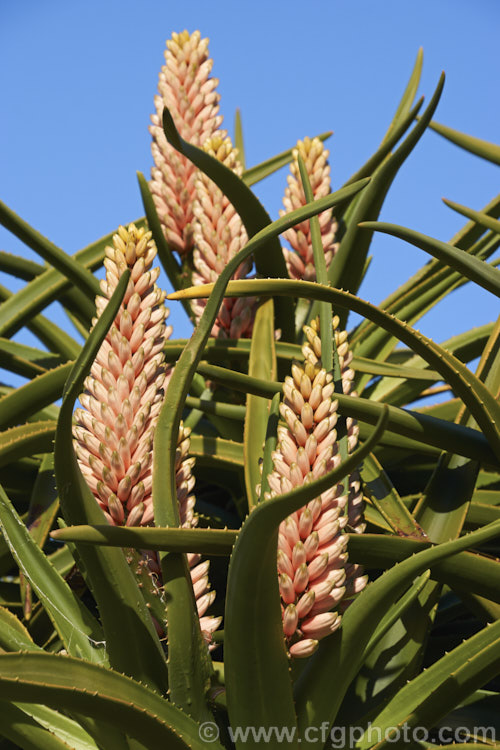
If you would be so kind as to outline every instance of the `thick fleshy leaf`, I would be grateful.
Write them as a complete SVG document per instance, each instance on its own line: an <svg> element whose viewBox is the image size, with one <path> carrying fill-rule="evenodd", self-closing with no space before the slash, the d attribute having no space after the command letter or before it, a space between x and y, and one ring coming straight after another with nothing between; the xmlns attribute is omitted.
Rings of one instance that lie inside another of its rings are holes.
<svg viewBox="0 0 500 750"><path fill-rule="evenodd" d="M269 215L258 199L237 174L206 152L184 141L176 129L169 111L165 108L163 114L163 127L168 143L191 161L217 185L231 202L238 213L250 238L272 223ZM280 243L276 237L269 237L268 241L255 250L255 262L257 273L265 277L276 277L287 278L288 274ZM282 331L282 335L285 340L294 340L294 333L292 325L294 305L291 298L277 301L276 316L276 324Z"/></svg>
<svg viewBox="0 0 500 750"><path fill-rule="evenodd" d="M66 277L55 269L49 269L29 283L0 306L0 336L10 337L24 325L31 327L34 315L42 310L52 302L59 299L71 286ZM44 322L43 327L38 324L33 332L52 350L62 354L66 353L66 359L72 359L79 355L80 346L75 342L72 349L66 342L64 352L62 345L66 338L71 340L69 336L52 324L50 329L47 324L51 321ZM84 267L92 270L102 265L105 246L112 242L113 233L110 233L75 254L74 259ZM145 226L145 219L141 218L135 222L137 227ZM62 342L58 345L58 337L51 332L54 328Z"/></svg>
<svg viewBox="0 0 500 750"><path fill-rule="evenodd" d="M245 482L249 511L258 503L259 497L257 490L257 486L261 481L260 463L263 457L263 452L266 436L269 413L269 401L248 393L246 400L244 435L244 444L243 442ZM248 368L249 376L270 381L275 381L277 374L276 357L274 343L274 304L272 298L261 304L256 313L252 335L252 346L250 352Z"/></svg>
<svg viewBox="0 0 500 750"><path fill-rule="evenodd" d="M100 293L99 282L88 270L34 229L0 200L0 223L48 262L77 287L85 292L90 301L89 313L93 312L95 296Z"/></svg>
<svg viewBox="0 0 500 750"><path fill-rule="evenodd" d="M371 240L371 234L363 235L358 226L361 221L377 218L389 189L401 166L415 147L430 121L439 101L444 84L444 73L427 108L411 132L397 149L375 172L370 185L356 203L350 216L346 231L329 269L328 275L332 286L356 293L362 278L363 270ZM416 115L419 104L412 113Z"/></svg>
<svg viewBox="0 0 500 750"><path fill-rule="evenodd" d="M404 504L389 478L373 453L365 459L360 472L364 485L373 504L389 524L393 531L401 536L420 537L424 536L422 530Z"/></svg>
<svg viewBox="0 0 500 750"><path fill-rule="evenodd" d="M0 400L0 429L5 429L24 421L29 416L58 400L61 396L64 385L73 363L69 362L40 375L25 385L15 390L9 395Z"/></svg>
<svg viewBox="0 0 500 750"><path fill-rule="evenodd" d="M359 224L361 229L378 231L405 240L451 266L465 276L495 295L500 297L500 270L497 269L464 251L440 241L409 229L392 224L380 222L365 221Z"/></svg>
<svg viewBox="0 0 500 750"><path fill-rule="evenodd" d="M500 165L500 146L463 133L433 121L429 125L430 128L453 143L475 155L485 159L493 163Z"/></svg>
<svg viewBox="0 0 500 750"><path fill-rule="evenodd" d="M230 555L236 539L238 531L229 530L192 528L194 529L150 527L138 528L104 525L81 525L67 527L55 530L51 534L54 539L98 545L124 547L139 549L163 550L173 552L189 552L207 555Z"/></svg>
<svg viewBox="0 0 500 750"><path fill-rule="evenodd" d="M43 315L34 314L44 307L40 304L33 305L37 298L32 296L30 287L27 304L25 290L32 284L36 284L45 274L35 279L15 294L0 286L0 336L5 337L13 336L24 324L50 351L61 356L64 361L75 358L80 350L79 344L68 334Z"/></svg>
<svg viewBox="0 0 500 750"><path fill-rule="evenodd" d="M432 579L446 584L455 590L460 591L475 592L479 595L498 603L500 602L500 563L491 558L477 554L463 552L454 556L452 560L444 560L436 564L431 564ZM402 561L429 547L431 543L411 539L385 535L364 534L350 536L350 547L352 558L363 565L375 568L388 568L394 564Z"/></svg>
<svg viewBox="0 0 500 750"><path fill-rule="evenodd" d="M20 569L33 588L52 621L68 653L98 663L107 663L107 655L102 631L98 623L52 566L45 555L32 538L23 524L2 488L0 486L0 526L3 534Z"/></svg>
<svg viewBox="0 0 500 750"><path fill-rule="evenodd" d="M132 573L121 550L77 545L76 550L88 576L90 585L100 611L110 663L116 668L137 678L161 692L166 691L168 682L166 662L163 651L150 616ZM103 311L70 373L64 389L55 442L55 471L61 506L66 520L71 524L90 523L105 523L104 514L96 502L79 469L73 449L72 436L72 417L75 401L83 389L83 383L111 324L115 318L128 283L129 275L127 270L122 276L112 297Z"/></svg>
<svg viewBox="0 0 500 750"><path fill-rule="evenodd" d="M174 750L201 750L206 746L198 733L198 726L182 711L143 685L110 669L105 669L71 657L44 653L21 653L17 654L0 654L0 695L2 699L26 702L42 702L48 706L63 710L79 712L96 719L102 719L140 742L147 736L149 743ZM215 750L222 750L221 745L216 740L212 744Z"/></svg>
<svg viewBox="0 0 500 750"><path fill-rule="evenodd" d="M406 118L412 107L420 82L423 63L423 49L421 46L418 51L414 66L407 85L388 130L383 139L383 143L387 141L400 122Z"/></svg>
<svg viewBox="0 0 500 750"><path fill-rule="evenodd" d="M238 152L238 160L244 172L246 164L244 143L243 134L242 122L240 109L238 107L235 112L234 133L234 140L233 138L234 145Z"/></svg>
<svg viewBox="0 0 500 750"><path fill-rule="evenodd" d="M376 744L380 749L393 747L393 737L399 733L395 727L408 726L410 730L417 726L432 726L471 693L485 684L496 675L500 666L500 621L485 628L448 653L402 688L398 693L373 720L373 725L381 729L383 741ZM373 746L373 741L366 736L359 739L358 748L365 750Z"/></svg>
<svg viewBox="0 0 500 750"><path fill-rule="evenodd" d="M0 466L8 465L18 459L27 456L31 456L34 454L50 452L53 447L56 425L55 421L42 421L27 424L12 428L0 433Z"/></svg>

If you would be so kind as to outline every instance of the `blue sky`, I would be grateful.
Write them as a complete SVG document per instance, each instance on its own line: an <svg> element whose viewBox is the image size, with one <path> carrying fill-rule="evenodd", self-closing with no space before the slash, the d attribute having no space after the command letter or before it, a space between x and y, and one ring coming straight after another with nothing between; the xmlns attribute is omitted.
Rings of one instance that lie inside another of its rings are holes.
<svg viewBox="0 0 500 750"><path fill-rule="evenodd" d="M120 225L143 215L135 174L138 169L148 175L151 166L149 121L166 39L175 31L199 29L209 39L226 127L232 132L235 108L241 107L249 166L293 145L297 139L333 129L329 143L333 188L339 187L376 149L386 130L412 68L419 45L424 47L424 68L420 92L430 99L442 69L448 76L436 120L489 141L499 142L500 103L498 98L500 10L497 0L421 0L417 3L389 0L312 0L308 4L294 0L219 1L186 0L175 4L166 0L21 0L0 5L0 74L3 103L0 121L0 199L70 254ZM463 152L429 131L397 176L380 218L447 240L464 222L441 202L442 197L479 209L498 192L498 168ZM372 245L373 263L360 295L376 304L427 260L423 252L382 234ZM438 340L497 317L497 299L477 288L457 293L423 320L420 329ZM278 215L286 179L286 170L255 188L274 219ZM170 307L175 336L186 336L190 330L180 309ZM7 232L0 231L0 248L17 253L26 252ZM21 285L2 276L0 282L14 289Z"/></svg>

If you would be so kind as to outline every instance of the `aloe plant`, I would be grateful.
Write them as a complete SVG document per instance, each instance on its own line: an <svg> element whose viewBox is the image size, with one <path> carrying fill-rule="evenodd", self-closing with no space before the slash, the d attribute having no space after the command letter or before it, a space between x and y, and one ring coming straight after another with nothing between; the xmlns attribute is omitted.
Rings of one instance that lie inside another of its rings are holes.
<svg viewBox="0 0 500 750"><path fill-rule="evenodd" d="M500 242L498 196L480 211L447 202L469 220L449 243L377 219L392 182L428 127L469 151L498 163L498 147L433 122L444 80L417 120L421 52L383 142L370 159L332 193L325 134L306 138L267 162L247 168L239 114L233 140L223 129L207 40L184 31L168 41L151 128L154 165L151 182L138 175L145 214L70 257L1 203L0 222L47 261L44 266L0 253L0 269L27 281L18 293L1 290L0 347L4 369L28 379L19 389L2 385L0 405L0 748L238 748L264 746L372 748L499 747L500 669L500 320L437 344L412 327L430 308L463 284L479 284L485 294L500 295L500 273L492 257ZM358 296L375 230L395 235L433 256L378 307ZM289 164L282 215L273 222L250 186ZM55 298L84 340L83 346L44 311ZM175 339L175 307L180 301L194 323L190 340ZM156 255L175 290L170 296L173 327L169 328ZM29 347L12 337L27 326L40 344ZM106 276L100 283L93 273L104 264ZM361 322L351 328L350 313L361 315Z"/></svg>

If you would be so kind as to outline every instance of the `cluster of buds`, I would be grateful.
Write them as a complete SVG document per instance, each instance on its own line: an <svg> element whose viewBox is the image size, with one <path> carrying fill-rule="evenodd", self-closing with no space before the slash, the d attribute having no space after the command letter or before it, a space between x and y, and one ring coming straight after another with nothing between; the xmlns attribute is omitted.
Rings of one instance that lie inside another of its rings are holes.
<svg viewBox="0 0 500 750"><path fill-rule="evenodd" d="M164 363L163 346L172 329L164 324L168 313L163 303L165 295L156 284L160 269L151 267L157 251L150 233L131 224L128 229L121 226L113 238L113 246L105 249L106 278L101 283L102 296L96 298L97 315L101 314L113 293L124 270L130 269L131 275L125 295L115 320L102 344L85 383L85 392L79 397L82 408L76 410L74 431L75 447L80 468L97 501L111 524L132 526L147 525L153 520L152 490L152 456L154 432L163 399L163 389L170 374Z"/></svg>
<svg viewBox="0 0 500 750"><path fill-rule="evenodd" d="M100 283L103 295L96 298L97 315L101 314L113 293L124 270L129 269L131 274L125 295L114 322L101 346L85 383L85 392L79 397L82 408L75 410L74 438L76 454L81 471L110 525L146 526L154 521L152 487L153 438L166 387L172 371L165 366L163 347L172 330L164 325L167 311L164 305L164 293L155 285L160 269L151 267L156 254L156 248L149 232L132 226L120 228L113 238L113 246L105 249L106 278ZM195 481L192 471L195 459L189 457L190 441L189 432L181 423L175 461L176 483L181 525L188 528L195 527L197 520L194 511L195 499L192 493ZM204 615L215 597L215 592L209 591L208 562L200 563L199 555L189 555L188 560L203 634L208 642L221 619ZM150 570L159 574L156 553L146 554Z"/></svg>
<svg viewBox="0 0 500 750"><path fill-rule="evenodd" d="M210 75L213 63L208 53L208 39L202 39L199 30L191 35L185 31L181 33L174 33L166 45L165 62L159 76L159 93L155 98L156 113L152 117L151 134L153 138L152 152L155 165L152 170L150 188L166 239L172 249L177 251L183 258L193 250L193 208L197 170L193 164L168 144L162 126L163 108L168 108L181 135L185 140L199 147L216 132L222 123L218 105L220 97L216 90L218 80Z"/></svg>
<svg viewBox="0 0 500 750"><path fill-rule="evenodd" d="M359 566L348 566L346 526L357 532L362 530L362 496L358 477L351 477L348 490L338 483L284 520L279 529L278 560L279 585L282 603L283 629L290 655L296 657L307 657L316 650L319 640L337 629L342 619L336 610L342 602L364 588L367 580ZM270 497L282 494L322 476L340 465L336 426L338 402L335 398L335 387L332 374L321 367L321 344L317 320L310 325L304 328L307 340L303 348L304 363L292 365L292 376L285 379L284 398L279 409L285 424L278 426L278 444L273 456L273 470L269 476ZM338 318L334 318L333 323L341 368L344 393L350 393L353 374L350 364L351 358L345 333L337 330ZM356 445L358 428L353 420L347 420L349 451Z"/></svg>
<svg viewBox="0 0 500 750"><path fill-rule="evenodd" d="M232 204L217 186L204 173L198 173L195 185L196 198L193 206L194 220L193 284L197 285L215 282L230 260L243 248L247 241L247 234L240 218ZM251 335L255 311L255 300L242 298L225 298L220 309L212 330L212 336L234 339ZM203 144L204 150L238 175L242 172L237 150L233 147L230 139L225 131L220 131ZM249 259L240 265L232 278L239 279L247 277L252 267L252 261ZM193 311L198 321L206 305L206 300L199 299L193 303Z"/></svg>
<svg viewBox="0 0 500 750"><path fill-rule="evenodd" d="M319 138L310 139L306 137L303 142L299 140L293 152L293 160L290 168L291 172L287 179L288 184L283 201L286 210L279 211L282 216L305 205L306 201L298 164L298 156L302 156L310 182L314 199L318 199L331 193L330 168L327 160L329 153ZM307 220L285 232L284 236L290 244L292 250L283 250L290 278L316 281L316 271L314 262L310 228L310 221ZM326 265L328 269L338 246L335 242L337 223L333 217L332 208L318 215Z"/></svg>

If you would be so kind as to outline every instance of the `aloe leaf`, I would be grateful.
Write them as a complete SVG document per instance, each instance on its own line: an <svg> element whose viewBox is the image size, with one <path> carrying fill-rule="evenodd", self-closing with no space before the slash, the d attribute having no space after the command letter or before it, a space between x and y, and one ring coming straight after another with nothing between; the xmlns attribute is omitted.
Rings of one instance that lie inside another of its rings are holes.
<svg viewBox="0 0 500 750"><path fill-rule="evenodd" d="M235 113L234 132L234 140L233 138L234 145L238 152L238 160L242 167L244 173L246 164L242 124L241 113L239 108L237 108Z"/></svg>
<svg viewBox="0 0 500 750"><path fill-rule="evenodd" d="M375 152L360 169L359 169L343 184L347 185L361 178L372 175L375 171L391 153L394 147L414 121L424 101L423 96L416 104L414 108L391 130L390 135L387 131L386 138ZM354 205L350 212L354 211ZM365 260L368 264L369 259Z"/></svg>
<svg viewBox="0 0 500 750"><path fill-rule="evenodd" d="M165 109L163 115L163 123L166 137L170 144L188 158L214 181L232 203L239 214L251 239L238 255L240 262L254 253L257 272L264 276L288 278L288 275L280 244L276 238L282 232L300 222L336 204L349 199L367 184L369 180L362 180L292 212L272 223L269 216L256 197L235 173L209 154L189 144L179 136L169 112ZM276 324L282 331L282 339L294 341L293 318L293 306L290 298L280 304L276 311Z"/></svg>
<svg viewBox="0 0 500 750"><path fill-rule="evenodd" d="M127 547L138 549L164 550L178 553L187 552L197 553L214 556L221 555L230 555L236 539L238 532L231 530L192 528L194 529L150 527L139 528L125 527L115 527L108 525L80 525L62 528L52 531L51 536L55 539L97 545Z"/></svg>
<svg viewBox="0 0 500 750"><path fill-rule="evenodd" d="M332 286L356 292L361 281L363 269L371 240L371 235L363 235L358 226L361 221L377 218L389 189L400 167L416 145L430 121L439 101L444 84L444 73L428 106L414 128L395 152L377 170L373 176L371 184L357 202L349 218L349 223L345 234L330 266L328 274Z"/></svg>
<svg viewBox="0 0 500 750"><path fill-rule="evenodd" d="M0 429L5 429L24 421L28 416L51 404L60 398L65 383L73 363L69 362L38 376L28 383L22 386L0 400Z"/></svg>
<svg viewBox="0 0 500 750"><path fill-rule="evenodd" d="M497 674L500 663L500 621L485 628L448 653L402 688L398 693L373 720L373 724L380 729L385 740L376 745L381 748L391 747L392 742L391 735L396 733L390 730L403 725L411 728L418 726L432 726L472 692L481 687ZM365 736L358 741L360 750L371 748L374 741Z"/></svg>
<svg viewBox="0 0 500 750"><path fill-rule="evenodd" d="M198 733L198 725L182 711L143 685L110 669L105 669L71 657L44 653L0 654L0 695L2 699L26 702L42 702L46 705L61 710L80 712L92 718L102 720L141 742L146 736L150 744L175 750L185 750L190 747L194 750L201 750L205 746ZM222 750L221 745L216 741L211 744L217 750Z"/></svg>
<svg viewBox="0 0 500 750"><path fill-rule="evenodd" d="M42 747L47 750L83 750L85 746L81 745L70 744L37 722L35 718L24 712L20 707L5 701L0 701L0 735L14 743L9 747L20 748L24 750L38 750ZM97 744L86 744L86 748L98 748Z"/></svg>
<svg viewBox="0 0 500 750"><path fill-rule="evenodd" d="M29 284L14 295L0 285L0 335L7 337L12 336L24 325L45 345L52 351L57 353L66 360L74 358L78 354L80 347L78 343L46 317L34 314L44 306L35 303L36 298L32 296L30 288L29 301L30 305L26 306L25 291L30 286ZM31 282L35 284L41 276ZM23 297L23 302L19 305L20 297Z"/></svg>
<svg viewBox="0 0 500 750"><path fill-rule="evenodd" d="M278 528L283 519L355 469L380 438L388 419L384 414L367 442L338 467L323 477L283 495L260 503L247 518L238 536L231 558L228 577L225 620L225 674L227 690L227 703L230 721L233 726L296 726L288 666L284 645L276 563ZM298 747L296 740L291 746Z"/></svg>
<svg viewBox="0 0 500 750"><path fill-rule="evenodd" d="M210 458L227 465L232 466L242 467L244 463L243 452L243 445L236 442L208 436L192 434L191 437L191 443L190 450L191 454L197 457L198 464L202 463L204 459Z"/></svg>
<svg viewBox="0 0 500 750"><path fill-rule="evenodd" d="M430 575L429 571L424 571L421 575L416 578L408 589L395 604L392 605L384 615L377 625L366 647L364 657L366 660L367 655L371 653L375 647L397 621L401 618L422 592L425 588L429 580Z"/></svg>
<svg viewBox="0 0 500 750"><path fill-rule="evenodd" d="M35 230L3 203L0 200L0 223L48 262L77 287L86 293L91 303L90 313L91 315L95 296L100 293L99 283L89 271Z"/></svg>
<svg viewBox="0 0 500 750"><path fill-rule="evenodd" d="M493 163L500 165L500 146L469 135L468 135L433 121L429 125L430 128L454 144L471 153Z"/></svg>
<svg viewBox="0 0 500 750"><path fill-rule="evenodd" d="M432 579L446 584L458 592L474 592L483 597L500 604L500 564L491 558L466 552L462 552L454 556L452 561L445 560L437 564L431 564ZM384 535L364 534L362 535L350 535L350 550L354 559L364 565L376 568L387 568L395 563L400 562L429 547L429 543L412 539Z"/></svg>
<svg viewBox="0 0 500 750"><path fill-rule="evenodd" d="M432 259L414 274L401 286L381 303L381 307L395 314L411 323L432 306L447 292L461 284L461 277L454 272L448 267L444 267L439 261ZM487 238L479 241L480 237L484 234L484 228L471 220L450 240L450 244L482 257L487 257L489 242ZM373 330L374 326L368 321L364 321L357 328L355 332L351 337L351 344L354 349L361 340L366 348L364 341L368 335L374 337ZM483 208L483 212L492 217L497 218L500 214L500 196L497 196ZM382 344L373 342L374 351L378 353L382 350ZM496 235L490 234L492 241L492 249L496 247L495 241ZM443 283L448 276L448 283ZM459 280L453 282L454 277Z"/></svg>
<svg viewBox="0 0 500 750"><path fill-rule="evenodd" d="M263 457L263 449L265 441L269 414L269 401L248 393L246 400L246 410L243 445L245 482L249 511L256 506L259 500L256 487L261 481L260 461ZM252 335L252 346L250 352L248 370L250 377L256 377L264 380L275 381L277 374L276 357L274 343L274 304L272 298L261 304L256 313Z"/></svg>
<svg viewBox="0 0 500 750"><path fill-rule="evenodd" d="M249 168L244 171L242 178L246 185L250 187L278 170L292 161L293 155L293 147L259 164ZM321 141L325 141L332 135L332 131L328 131L317 136Z"/></svg>
<svg viewBox="0 0 500 750"><path fill-rule="evenodd" d="M93 661L107 663L106 650L101 648L103 641L103 635L99 625L87 609L73 593L65 581L59 576L42 551L31 537L3 490L0 486L0 524L3 534L20 569L29 581L50 617L68 653Z"/></svg>
<svg viewBox="0 0 500 750"><path fill-rule="evenodd" d="M161 691L167 689L167 670L163 651L149 614L132 573L121 550L108 548L101 549L78 545L77 550L89 578L93 595L96 599L102 620L107 649L112 666L137 678ZM113 295L98 320L70 373L64 389L55 441L55 473L61 506L66 520L71 524L88 523L104 523L104 516L79 470L72 444L72 417L75 401L82 390L84 381L110 326L115 318L125 292L130 274L127 270L122 276Z"/></svg>
<svg viewBox="0 0 500 750"><path fill-rule="evenodd" d="M370 498L374 505L388 523L393 531L400 535L414 537L422 537L423 533L421 528L415 520L404 504L389 478L375 456L371 453L364 461L360 471L363 482Z"/></svg>
<svg viewBox="0 0 500 750"><path fill-rule="evenodd" d="M42 549L55 519L59 505L57 494L55 490L53 476L53 454L45 454L42 459L38 473L31 493L26 524L26 528L37 545ZM21 597L23 604L25 619L29 619L31 615L31 585L22 572L20 572Z"/></svg>
<svg viewBox="0 0 500 750"><path fill-rule="evenodd" d="M476 211L460 204L451 201L443 198L444 203L453 210L465 216L475 222L495 232L500 234L500 221L490 216L484 212Z"/></svg>
<svg viewBox="0 0 500 750"><path fill-rule="evenodd" d="M4 607L0 607L0 648L6 651L37 650L41 649L33 641L28 631L18 618L9 610Z"/></svg>
<svg viewBox="0 0 500 750"><path fill-rule="evenodd" d="M371 637L371 628L366 624L377 622L400 595L413 578L445 558L494 538L500 534L500 521L466 536L421 552L395 566L361 592L345 613L341 630L321 642L318 650L299 679L297 686L296 702L299 727L320 726L324 720L330 725L334 722L338 709L350 683L361 666L364 650ZM336 674L336 690L334 695L324 687L329 683L331 674Z"/></svg>
<svg viewBox="0 0 500 750"><path fill-rule="evenodd" d="M388 223L367 221L358 224L361 229L374 230L400 238L412 244L451 266L465 276L496 296L500 296L500 271L488 264L462 250L440 241L409 229Z"/></svg>
<svg viewBox="0 0 500 750"><path fill-rule="evenodd" d="M229 404L208 399L198 398L187 396L185 403L186 407L211 415L227 419L243 421L245 418L246 410L244 406L233 404Z"/></svg>
<svg viewBox="0 0 500 750"><path fill-rule="evenodd" d="M389 139L391 134L401 121L405 119L410 111L420 83L423 63L423 49L421 46L418 51L414 66L409 80L391 123L385 135L382 144Z"/></svg>
<svg viewBox="0 0 500 750"><path fill-rule="evenodd" d="M43 273L48 267L22 257L4 251L0 251L0 271L10 274L18 278L28 281Z"/></svg>
<svg viewBox="0 0 500 750"><path fill-rule="evenodd" d="M329 301L334 305L348 308L371 320L405 343L440 373L470 410L491 446L498 460L500 456L500 436L497 428L500 423L500 406L486 387L455 357L403 322L390 316L386 312L343 290L333 289L311 282L287 280L255 280L229 282L226 292L228 296L276 295L288 294ZM213 285L201 285L170 295L171 298L196 296L201 298L207 296L212 290ZM362 399L352 399L349 403L352 416L358 417L353 410L359 407L355 404ZM365 401L363 408L373 408L374 404ZM458 444L453 452L461 454L461 448Z"/></svg>
<svg viewBox="0 0 500 750"><path fill-rule="evenodd" d="M8 707L7 711L12 712L12 716L16 718L16 730L25 723L29 728L33 726L29 720L34 720L38 725L38 732L35 737L39 735L38 744L34 745L34 750L39 750L40 747L46 748L45 740L50 739L47 748L51 747L50 743L51 737L63 743L54 747L75 750L99 750L99 746L91 736L77 721L45 706L32 703L3 703L0 714ZM110 745L108 750L122 750L123 745ZM23 725L23 738L25 743L27 733ZM22 748L31 746L23 744ZM42 734L41 727L46 730ZM12 738L12 729L10 735Z"/></svg>
<svg viewBox="0 0 500 750"><path fill-rule="evenodd" d="M35 374L40 374L45 371L53 368L62 363L61 357L54 353L28 346L19 342L9 340L2 337L0 340L0 350L2 353L2 357L11 355L10 356L19 358L31 365Z"/></svg>
<svg viewBox="0 0 500 750"><path fill-rule="evenodd" d="M39 453L46 453L52 451L54 438L56 423L52 421L46 421L27 424L12 428L4 432L0 433L0 466L8 464L19 458Z"/></svg>

